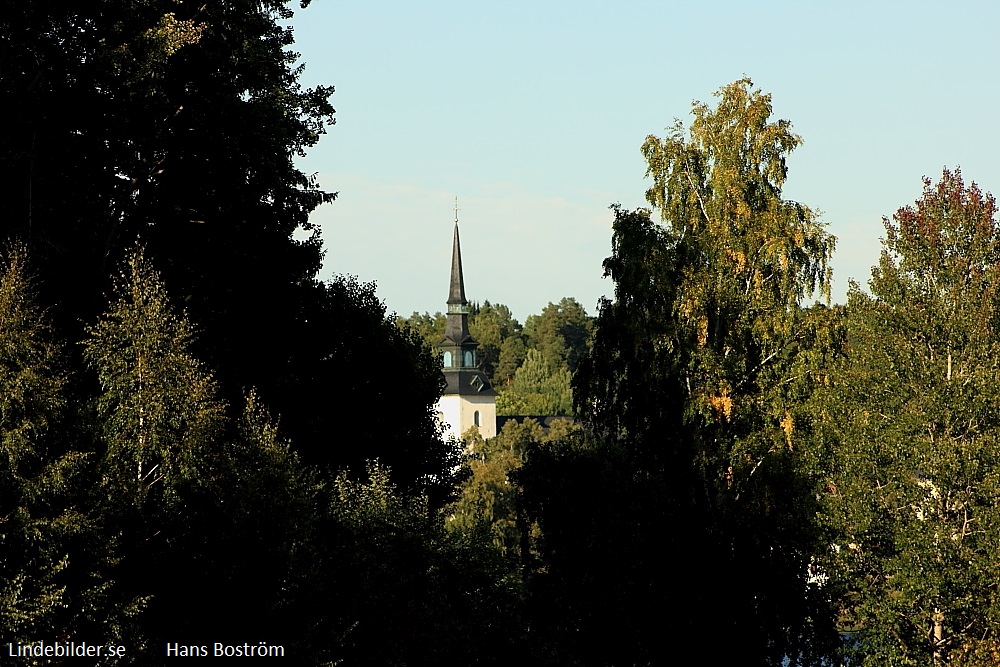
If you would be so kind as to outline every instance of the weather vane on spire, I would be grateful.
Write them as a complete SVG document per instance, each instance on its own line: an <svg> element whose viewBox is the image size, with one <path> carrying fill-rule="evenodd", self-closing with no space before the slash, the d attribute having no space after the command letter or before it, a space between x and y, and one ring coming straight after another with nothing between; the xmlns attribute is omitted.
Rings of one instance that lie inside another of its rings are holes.
<svg viewBox="0 0 1000 667"><path fill-rule="evenodd" d="M455 222L457 225L458 221L458 214L459 208L457 204L457 195L455 198L454 213L455 211Z"/></svg>

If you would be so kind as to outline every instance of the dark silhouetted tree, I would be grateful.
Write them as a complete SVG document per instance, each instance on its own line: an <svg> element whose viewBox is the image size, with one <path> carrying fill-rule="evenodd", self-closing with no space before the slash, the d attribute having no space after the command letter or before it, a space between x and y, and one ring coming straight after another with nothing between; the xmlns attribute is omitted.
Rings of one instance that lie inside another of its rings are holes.
<svg viewBox="0 0 1000 667"><path fill-rule="evenodd" d="M647 664L676 658L676 647L662 642L664 629L693 646L711 646L714 662L748 664L817 664L837 646L832 604L808 575L814 556L828 548L816 517L821 475L813 467L812 443L795 425L795 407L802 397L790 393L803 334L799 302L816 289L827 292L833 240L809 208L781 197L786 155L800 143L787 121L771 121L771 99L743 79L720 89L717 107L697 103L688 133L679 122L665 139L649 137L642 148L653 183L646 196L664 223L654 223L648 211L615 209L612 255L605 262L606 274L615 281L615 299L602 302L591 349L574 378L575 405L592 436L570 447L542 449L524 467L525 502L542 529L541 554L546 567L537 574L539 618L551 617L554 636L582 638L573 654L588 665L618 661ZM598 643L610 627L628 638L614 654ZM585 568L583 560L615 563L615 568ZM654 625L645 612L654 606L661 611Z"/></svg>

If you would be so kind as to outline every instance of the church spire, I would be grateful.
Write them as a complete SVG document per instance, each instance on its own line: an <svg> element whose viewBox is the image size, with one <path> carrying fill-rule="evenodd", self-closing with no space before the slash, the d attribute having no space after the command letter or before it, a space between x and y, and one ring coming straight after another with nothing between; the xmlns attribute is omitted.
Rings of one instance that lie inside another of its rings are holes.
<svg viewBox="0 0 1000 667"><path fill-rule="evenodd" d="M467 304L464 289L464 280L462 268L460 245L458 222L458 213L457 198L456 196L454 209L455 213L455 222L453 238L453 244L451 272L449 296L447 303L451 312L453 306L463 306Z"/></svg>
<svg viewBox="0 0 1000 667"><path fill-rule="evenodd" d="M468 330L468 319L469 309L465 294L457 216L458 207L456 196L455 209L455 224L453 238L453 244L449 296L447 303L447 315L445 337L453 343L460 345L471 345L473 349L476 345ZM465 360L465 354L461 358Z"/></svg>
<svg viewBox="0 0 1000 667"><path fill-rule="evenodd" d="M494 437L496 433L496 422L495 393L486 375L480 367L477 352L478 344L469 332L468 323L470 309L465 293L458 224L458 205L456 196L454 209L455 214L449 294L444 336L437 342L445 383L443 392L438 402L438 413L449 437L459 438L471 428L477 428L484 438Z"/></svg>

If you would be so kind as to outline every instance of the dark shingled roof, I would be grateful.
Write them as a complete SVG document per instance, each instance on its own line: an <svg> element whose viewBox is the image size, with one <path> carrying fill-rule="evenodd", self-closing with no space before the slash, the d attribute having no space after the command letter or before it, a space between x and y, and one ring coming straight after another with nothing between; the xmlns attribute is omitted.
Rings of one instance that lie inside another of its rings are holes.
<svg viewBox="0 0 1000 667"><path fill-rule="evenodd" d="M447 304L456 304L463 305L467 303L464 290L464 281L462 269L458 224L456 219L453 238L453 250L449 296Z"/></svg>
<svg viewBox="0 0 1000 667"><path fill-rule="evenodd" d="M495 392L491 386L485 374L477 369L465 368L463 369L444 369L444 375L447 382L443 395L469 395L494 396Z"/></svg>

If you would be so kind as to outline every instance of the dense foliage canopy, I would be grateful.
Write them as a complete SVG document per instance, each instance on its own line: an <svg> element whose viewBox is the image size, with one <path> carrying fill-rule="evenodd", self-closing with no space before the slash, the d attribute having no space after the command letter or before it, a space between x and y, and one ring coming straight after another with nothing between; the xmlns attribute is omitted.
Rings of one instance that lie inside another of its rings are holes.
<svg viewBox="0 0 1000 667"><path fill-rule="evenodd" d="M788 155L802 142L786 120L772 120L771 98L744 79L719 89L716 105L694 103L692 123L643 142L650 210L613 207L612 253L603 266L616 291L592 319L572 297L552 303L521 325L503 304L475 304L468 322L502 414L574 418L510 420L496 438L444 443L434 411L443 380L433 346L443 335L444 315L389 316L372 286L346 277L318 281L323 244L308 215L335 197L294 164L333 121L332 87L301 88L285 0L98 0L86 3L6 3L0 10L0 98L15 130L0 137L0 462L0 625L2 642L83 641L127 646L118 664L159 665L167 643L260 642L282 645L296 664L450 664L671 665L691 646L715 664L796 665L989 665L1000 655L1000 562L999 228L994 198L949 169L885 224L884 251L866 291L854 284L845 307L804 303L814 295L828 298L833 238L811 208L783 197Z"/></svg>
<svg viewBox="0 0 1000 667"><path fill-rule="evenodd" d="M16 237L28 246L41 275L40 296L61 335L74 342L84 338L83 328L103 312L116 268L137 239L200 330L191 349L213 371L225 401L240 406L244 392L254 387L277 415L306 461L331 466L349 465L363 473L365 459L378 455L413 490L438 471L447 454L438 445L432 407L439 389L436 369L416 355L417 343L386 323L387 313L370 286L342 277L324 285L315 279L322 260L321 240L308 214L335 197L295 166L294 159L315 143L333 120L332 87L302 88L285 0L200 3L169 0L103 0L81 4L13 3L0 8L0 45L4 61L0 96L14 131L0 137L0 177L5 205L3 238ZM391 374L417 398L399 405L398 418L384 423L380 434L361 428L351 439L330 443L329 435L350 416L376 420L388 386L372 379ZM345 393L360 398L348 412L339 403Z"/></svg>
<svg viewBox="0 0 1000 667"><path fill-rule="evenodd" d="M1000 235L994 198L974 185L965 186L960 172L945 170L937 184L925 178L923 197L885 221L886 235L881 261L872 274L867 294L855 283L849 295L847 326L848 354L827 394L823 423L838 445L827 510L838 522L838 560L851 591L850 610L862 642L864 664L951 664L952 655L972 655L996 645L1000 606L995 577L1000 539L1000 422L998 418L1000 291Z"/></svg>

